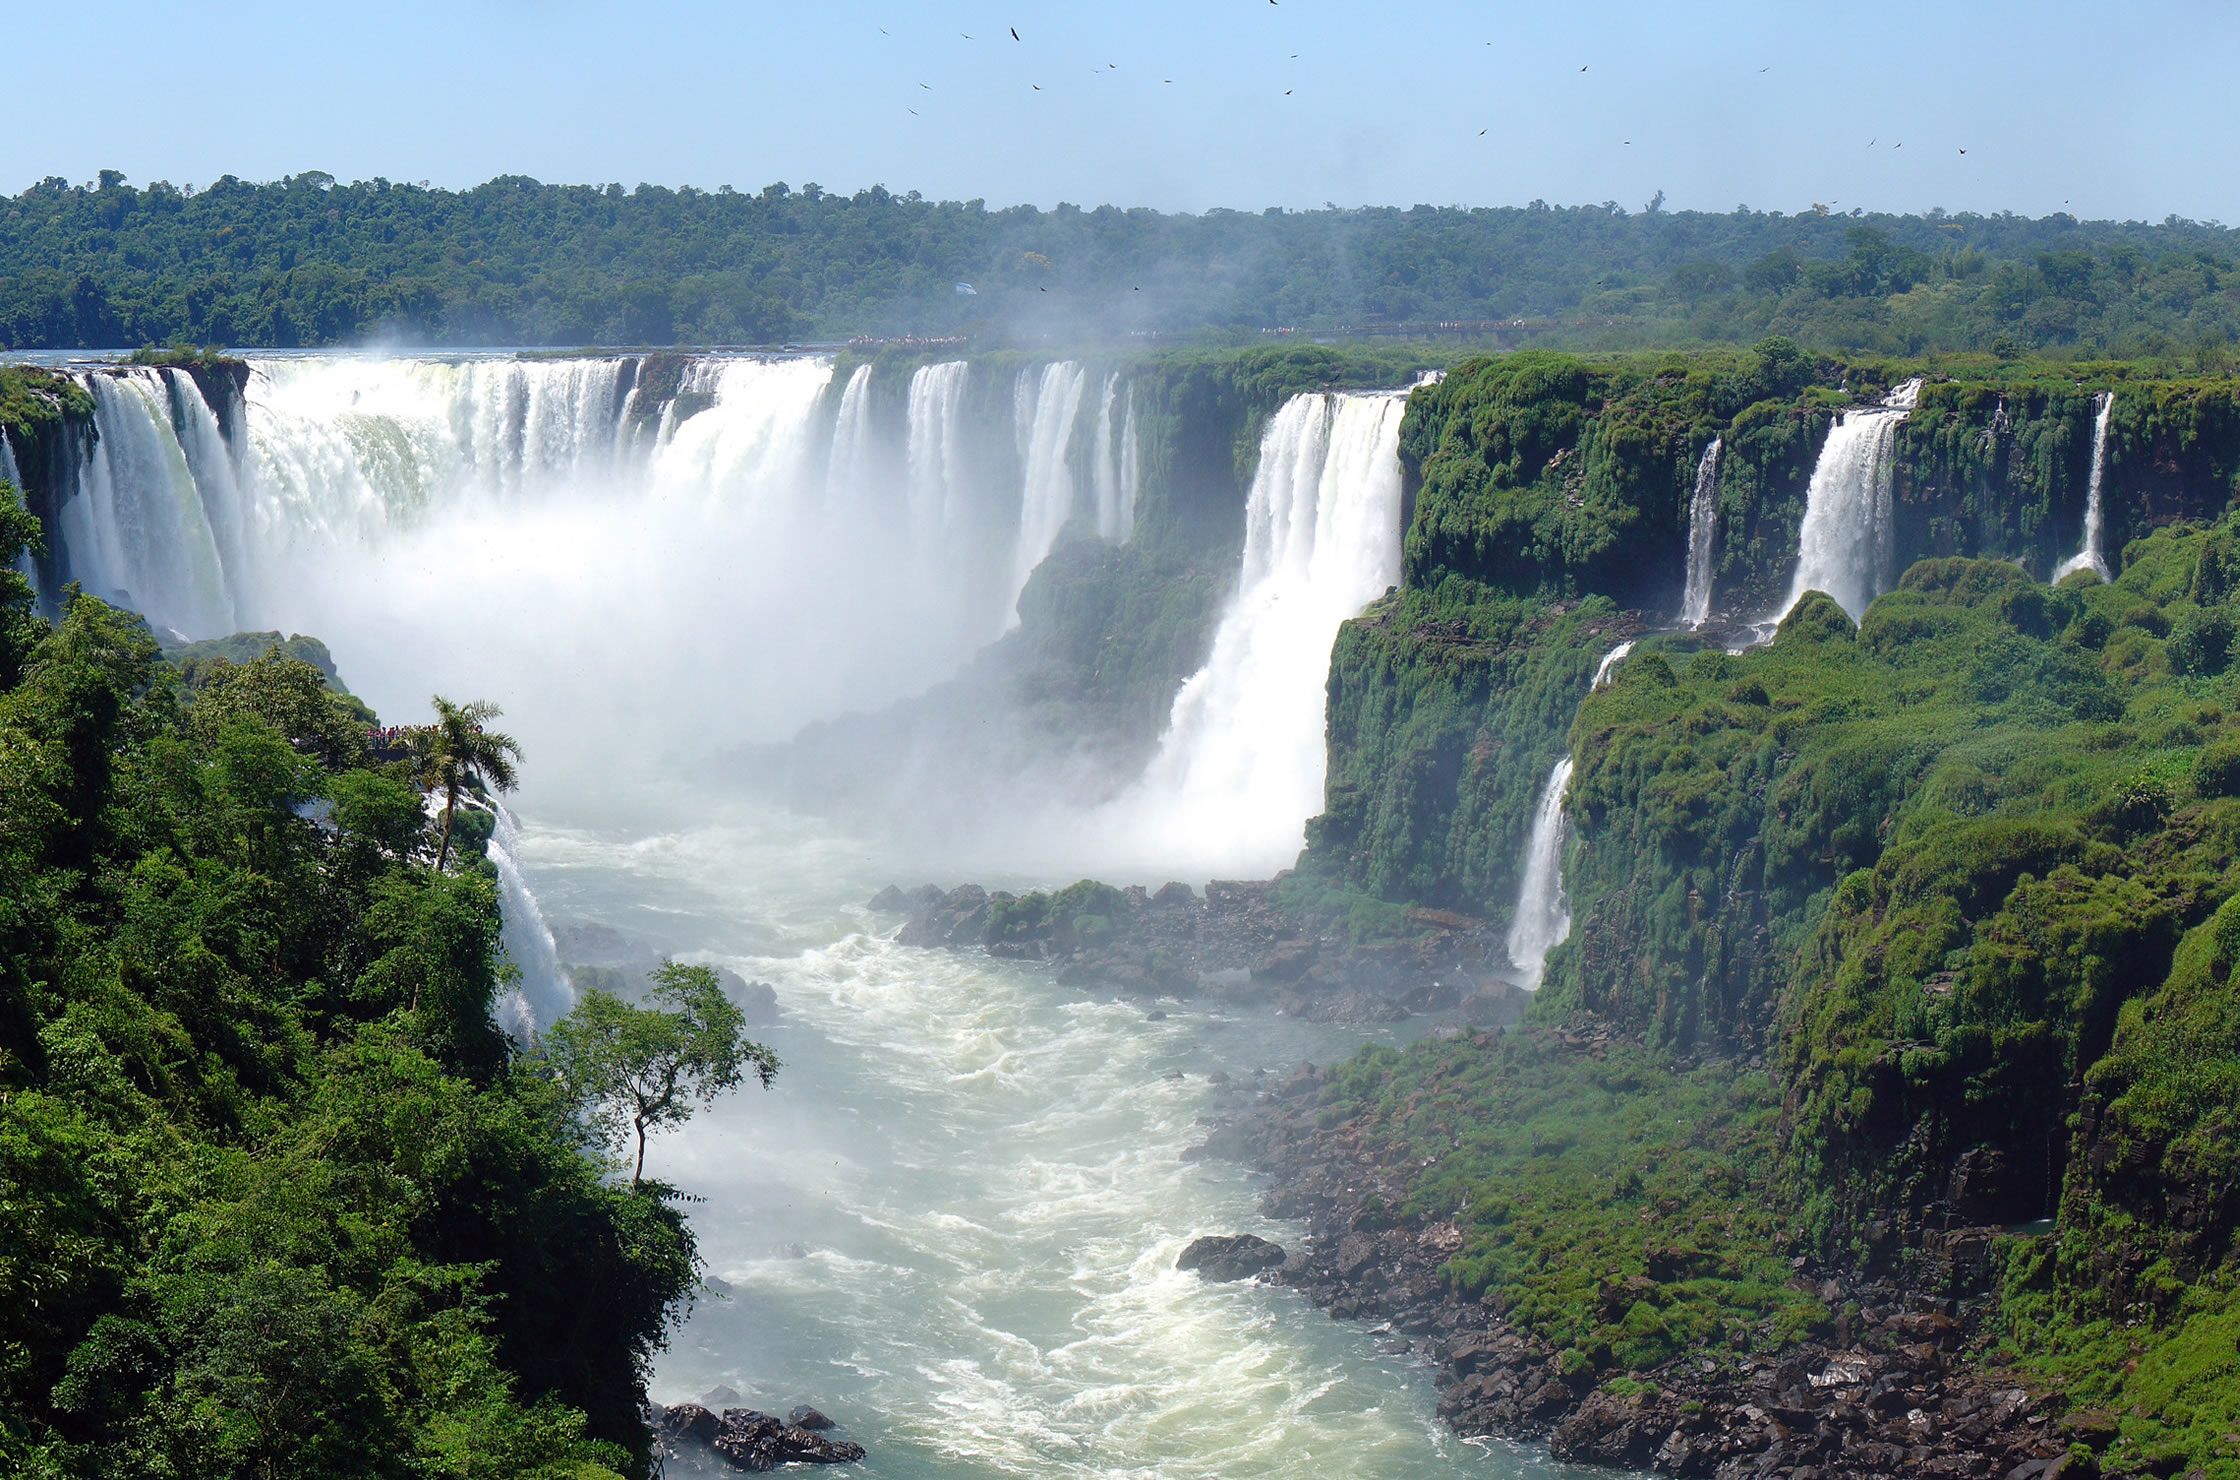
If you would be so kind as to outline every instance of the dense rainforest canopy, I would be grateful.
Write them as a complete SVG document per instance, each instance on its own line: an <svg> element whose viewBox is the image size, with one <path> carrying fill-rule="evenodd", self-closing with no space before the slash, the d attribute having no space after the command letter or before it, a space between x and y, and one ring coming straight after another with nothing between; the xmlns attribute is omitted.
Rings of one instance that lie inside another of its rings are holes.
<svg viewBox="0 0 2240 1480"><path fill-rule="evenodd" d="M381 336L444 344L768 343L811 336L973 333L988 338L1357 327L1396 322L1508 320L1511 337L1575 345L1750 341L1778 332L1818 347L1908 352L1995 347L2161 354L2225 346L2240 329L2240 242L2215 222L2113 223L1966 214L1874 215L1831 211L1702 213L1604 205L1166 212L936 201L875 186L848 196L779 183L755 191L546 184L512 175L461 192L377 180L346 185L316 171L261 185L227 177L196 191L159 182L142 190L107 170L90 186L50 177L0 205L0 342L11 348L115 347L180 340L264 346L321 345Z"/></svg>
<svg viewBox="0 0 2240 1480"><path fill-rule="evenodd" d="M13 1476L604 1476L643 1472L651 1451L641 1409L646 1366L697 1275L693 1237L665 1187L613 1180L560 1077L510 1043L491 1017L506 976L495 873L481 855L491 813L454 827L454 868L433 868L433 830L406 761L375 764L363 707L331 687L315 642L249 655L234 641L164 657L138 617L76 594L53 624L36 616L15 559L39 527L0 483L0 1472Z"/></svg>

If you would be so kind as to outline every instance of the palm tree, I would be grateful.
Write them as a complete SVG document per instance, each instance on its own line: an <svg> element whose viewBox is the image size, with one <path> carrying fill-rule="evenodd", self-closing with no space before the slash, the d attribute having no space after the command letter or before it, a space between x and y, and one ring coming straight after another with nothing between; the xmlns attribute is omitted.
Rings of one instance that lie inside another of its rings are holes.
<svg viewBox="0 0 2240 1480"><path fill-rule="evenodd" d="M413 748L424 756L424 775L429 785L442 787L444 796L437 868L441 871L447 862L454 812L461 789L478 783L488 790L513 791L517 781L516 764L521 758L520 746L510 737L483 727L502 713L497 705L480 700L458 705L435 695L436 722L418 735Z"/></svg>

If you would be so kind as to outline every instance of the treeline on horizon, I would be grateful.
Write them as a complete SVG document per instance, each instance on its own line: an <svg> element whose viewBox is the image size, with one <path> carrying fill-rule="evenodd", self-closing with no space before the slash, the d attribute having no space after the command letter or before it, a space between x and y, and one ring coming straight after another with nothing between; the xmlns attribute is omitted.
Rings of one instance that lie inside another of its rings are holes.
<svg viewBox="0 0 2240 1480"><path fill-rule="evenodd" d="M1905 354L1968 351L2221 357L2240 332L2240 240L2218 222L2084 222L2069 216L1736 211L1718 213L1602 205L1167 212L936 201L875 186L847 196L778 182L756 192L551 184L511 175L460 191L310 172L259 185L228 176L199 191L159 182L141 189L110 169L88 186L50 177L0 204L0 345L10 349L105 348L187 342L294 348L382 338L435 345L756 344L858 335L971 334L992 341L1153 333L1191 335L1500 319L1516 340L1579 347L1746 343L1777 333L1814 347Z"/></svg>

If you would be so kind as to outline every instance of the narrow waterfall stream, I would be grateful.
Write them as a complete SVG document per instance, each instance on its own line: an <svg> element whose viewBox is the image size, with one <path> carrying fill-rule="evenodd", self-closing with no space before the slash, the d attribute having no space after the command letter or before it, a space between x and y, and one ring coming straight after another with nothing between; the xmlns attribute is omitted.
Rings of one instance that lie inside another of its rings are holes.
<svg viewBox="0 0 2240 1480"><path fill-rule="evenodd" d="M2113 391L2102 391L2097 398L2082 545L2078 553L2057 568L2052 577L2056 582L2074 571L2090 568L2104 582L2112 579L2112 573L2103 553L2103 486L2108 438L2114 402Z"/></svg>

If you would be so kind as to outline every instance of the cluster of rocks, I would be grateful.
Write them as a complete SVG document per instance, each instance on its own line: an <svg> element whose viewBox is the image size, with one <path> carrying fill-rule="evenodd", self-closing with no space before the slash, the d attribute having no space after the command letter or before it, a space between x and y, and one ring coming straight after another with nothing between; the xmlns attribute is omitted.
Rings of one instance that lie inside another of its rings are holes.
<svg viewBox="0 0 2240 1480"><path fill-rule="evenodd" d="M1507 980L1504 942L1482 921L1438 910L1409 910L1410 934L1400 939L1358 943L1337 930L1314 928L1276 902L1271 882L1213 881L1200 893L1179 882L1155 890L1093 886L1099 903L1092 930L1060 911L1023 929L1015 925L991 940L990 919L1020 897L970 884L946 890L931 885L908 891L891 885L868 902L873 911L906 917L896 938L903 943L1048 962L1065 985L1149 998L1205 999L1225 1004L1260 1004L1307 1020L1366 1025L1395 1021L1416 1013L1447 1013L1475 1025L1498 1026L1520 1019L1530 995Z"/></svg>
<svg viewBox="0 0 2240 1480"><path fill-rule="evenodd" d="M866 1452L860 1444L825 1437L823 1431L833 1427L832 1421L813 1407L796 1407L785 1420L748 1408L726 1408L719 1414L702 1404L686 1403L655 1410L651 1420L665 1460L683 1458L698 1450L714 1456L732 1468L756 1472L768 1472L786 1464L835 1464L862 1461Z"/></svg>
<svg viewBox="0 0 2240 1480"><path fill-rule="evenodd" d="M1402 1215L1414 1168L1352 1122L1320 1124L1319 1073L1306 1066L1233 1103L1206 1149L1244 1161L1271 1175L1264 1211L1306 1224L1306 1245L1260 1277L1295 1287L1336 1317L1381 1321L1389 1351L1415 1353L1435 1367L1441 1417L1461 1434L1545 1440L1556 1458L1678 1475L1722 1477L1982 1476L2021 1480L2085 1474L2067 1459L2072 1442L2106 1445L2089 1416L2060 1419L2038 1396L1984 1374L1966 1359L1966 1307L1878 1282L1827 1279L1812 1286L1830 1308L1858 1309L1838 1320L1832 1339L1800 1342L1769 1359L1690 1353L1618 1382L1558 1353L1505 1321L1498 1297L1463 1298L1439 1274L1466 1238L1459 1226ZM1647 1280L1687 1278L1680 1253L1663 1269L1652 1252ZM1620 1282L1613 1298L1637 1294Z"/></svg>

